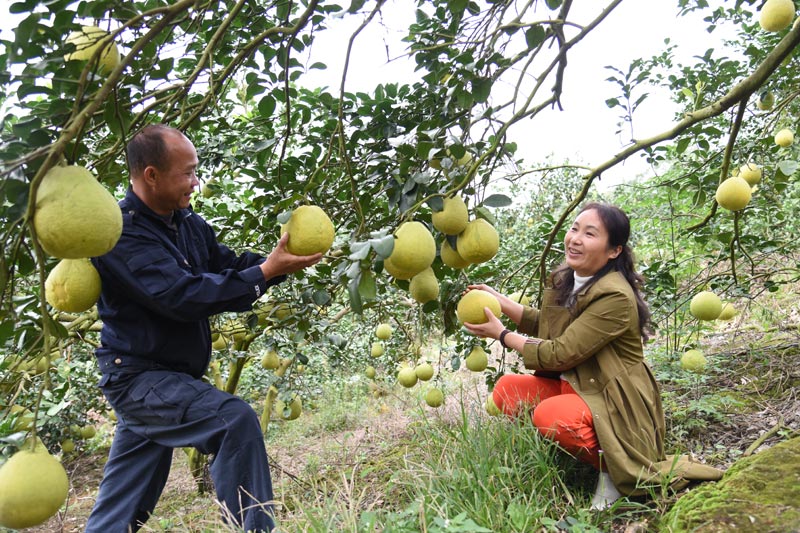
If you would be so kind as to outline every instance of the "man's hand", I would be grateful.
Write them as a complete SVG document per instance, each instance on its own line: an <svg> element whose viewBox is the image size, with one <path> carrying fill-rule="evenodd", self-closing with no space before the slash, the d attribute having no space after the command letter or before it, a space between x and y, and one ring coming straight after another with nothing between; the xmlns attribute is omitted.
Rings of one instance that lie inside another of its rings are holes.
<svg viewBox="0 0 800 533"><path fill-rule="evenodd" d="M276 246L268 256L265 262L260 265L263 274L266 280L282 275L293 273L318 263L322 257L321 253L305 256L300 256L292 254L286 248L289 236L287 232L281 236Z"/></svg>

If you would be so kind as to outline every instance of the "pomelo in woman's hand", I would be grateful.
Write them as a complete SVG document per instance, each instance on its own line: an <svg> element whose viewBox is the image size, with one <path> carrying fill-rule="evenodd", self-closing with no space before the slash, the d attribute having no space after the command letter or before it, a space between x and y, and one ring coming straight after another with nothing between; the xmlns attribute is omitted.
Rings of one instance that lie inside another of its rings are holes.
<svg viewBox="0 0 800 533"><path fill-rule="evenodd" d="M484 311L484 307L488 307L495 316L499 318L501 314L501 306L497 298L486 290L475 289L469 291L462 297L457 305L456 311L458 320L462 323L481 324L488 321Z"/></svg>

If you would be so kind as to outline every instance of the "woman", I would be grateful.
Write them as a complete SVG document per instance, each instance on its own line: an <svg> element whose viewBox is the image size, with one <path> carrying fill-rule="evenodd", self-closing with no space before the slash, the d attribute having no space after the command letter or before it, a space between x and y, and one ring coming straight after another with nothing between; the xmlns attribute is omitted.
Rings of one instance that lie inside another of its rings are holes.
<svg viewBox="0 0 800 533"><path fill-rule="evenodd" d="M539 431L579 459L595 466L600 473L592 505L596 509L606 508L623 494L634 495L646 492L646 484L661 484L661 474L667 474L680 486L693 479L706 480L720 479L722 472L684 457L673 461L664 454L665 423L657 383L644 360L643 347L650 325L650 312L640 293L642 278L634 270L633 255L629 245L630 223L626 214L615 206L590 202L583 207L564 238L565 262L551 275L549 286L545 291L541 311L521 305L484 284L470 285L468 289L483 289L495 295L500 302L503 313L519 326L516 332L510 331L486 308L487 323L464 325L472 334L499 340L503 346L521 353L526 368L535 370L534 374L507 374L498 379L493 392L493 401L505 413L512 416L525 406L533 406L532 421Z"/></svg>

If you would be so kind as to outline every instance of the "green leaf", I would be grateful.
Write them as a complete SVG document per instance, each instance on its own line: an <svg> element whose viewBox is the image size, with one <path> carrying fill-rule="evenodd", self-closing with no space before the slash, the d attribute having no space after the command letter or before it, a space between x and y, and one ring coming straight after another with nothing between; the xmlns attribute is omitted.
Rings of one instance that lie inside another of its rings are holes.
<svg viewBox="0 0 800 533"><path fill-rule="evenodd" d="M276 101L272 95L269 94L260 99L258 103L258 108L259 114L263 117L272 117L276 108Z"/></svg>
<svg viewBox="0 0 800 533"><path fill-rule="evenodd" d="M288 222L291 217L293 210L289 210L281 213L276 217L278 223L280 224L284 224Z"/></svg>
<svg viewBox="0 0 800 533"><path fill-rule="evenodd" d="M362 300L359 291L359 279L352 279L348 284L348 294L350 302L351 309L357 314L361 314L363 310Z"/></svg>
<svg viewBox="0 0 800 533"><path fill-rule="evenodd" d="M331 301L331 296L328 290L320 289L313 292L312 298L313 302L318 306L322 306L326 304Z"/></svg>
<svg viewBox="0 0 800 533"><path fill-rule="evenodd" d="M348 258L352 261L359 261L365 259L368 255L370 251L370 243L366 242L353 242L350 247L351 252Z"/></svg>
<svg viewBox="0 0 800 533"><path fill-rule="evenodd" d="M492 225L496 225L496 220L493 214L489 210L482 206L478 206L475 210L477 216L486 220Z"/></svg>
<svg viewBox="0 0 800 533"><path fill-rule="evenodd" d="M370 272L362 272L362 275L358 287L359 294L363 300L374 300L377 295L377 287L375 279Z"/></svg>
<svg viewBox="0 0 800 533"><path fill-rule="evenodd" d="M538 24L528 28L525 32L525 38L528 49L533 49L539 46L544 41L546 36L546 32L543 26Z"/></svg>
<svg viewBox="0 0 800 533"><path fill-rule="evenodd" d="M493 207L505 207L512 204L512 199L505 195L501 194L492 194L484 200L482 205Z"/></svg>
<svg viewBox="0 0 800 533"><path fill-rule="evenodd" d="M778 168L781 173L786 176L791 176L797 171L798 167L798 162L789 160L785 160L778 163Z"/></svg>
<svg viewBox="0 0 800 533"><path fill-rule="evenodd" d="M483 103L487 102L491 92L492 84L492 80L488 78L480 78L472 80L472 95L475 101L479 103Z"/></svg>
<svg viewBox="0 0 800 533"><path fill-rule="evenodd" d="M433 212L439 212L443 210L443 202L444 198L441 196L436 196L429 199L427 203Z"/></svg>
<svg viewBox="0 0 800 533"><path fill-rule="evenodd" d="M393 233L377 239L374 238L369 241L370 245L376 252L381 259L385 259L389 257L393 251L395 239Z"/></svg>

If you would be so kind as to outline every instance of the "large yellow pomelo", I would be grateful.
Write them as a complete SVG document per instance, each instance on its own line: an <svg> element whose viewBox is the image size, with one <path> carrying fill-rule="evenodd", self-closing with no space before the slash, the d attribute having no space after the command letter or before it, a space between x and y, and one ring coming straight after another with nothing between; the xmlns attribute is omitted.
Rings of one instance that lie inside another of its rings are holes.
<svg viewBox="0 0 800 533"><path fill-rule="evenodd" d="M119 239L122 229L122 214L117 202L108 190L100 184L88 170L79 166L57 166L50 169L43 178L37 191L35 212L33 221L37 237L45 252L57 258L70 259L101 256L111 250Z"/></svg>
<svg viewBox="0 0 800 533"><path fill-rule="evenodd" d="M462 233L457 237L457 250L460 256L465 260L474 264L486 262L492 258L497 252L499 248L499 236L495 228L487 221L483 219L475 219L469 223Z"/></svg>
<svg viewBox="0 0 800 533"><path fill-rule="evenodd" d="M463 199L459 195L451 198L444 198L443 203L443 210L432 212L432 225L439 231L448 235L457 235L463 231L467 225L469 221L468 209Z"/></svg>
<svg viewBox="0 0 800 533"><path fill-rule="evenodd" d="M461 257L457 251L452 248L446 238L442 243L440 253L442 261L444 264L452 268L458 269L462 269L470 265L470 262Z"/></svg>
<svg viewBox="0 0 800 533"><path fill-rule="evenodd" d="M290 253L301 256L327 252L333 243L335 231L334 225L328 216L320 207L313 205L305 205L294 209L288 222L281 227L281 235L288 232L290 236L286 247Z"/></svg>
<svg viewBox="0 0 800 533"><path fill-rule="evenodd" d="M760 25L765 31L776 32L783 30L790 25L795 15L795 8L793 0L767 0L761 9L759 21Z"/></svg>
<svg viewBox="0 0 800 533"><path fill-rule="evenodd" d="M774 139L775 143L780 146L785 148L791 146L793 143L794 137L794 133L791 129L785 128L780 130L775 134Z"/></svg>
<svg viewBox="0 0 800 533"><path fill-rule="evenodd" d="M761 180L762 176L762 169L755 163L750 162L741 166L739 170L739 177L743 178L751 187L758 184Z"/></svg>
<svg viewBox="0 0 800 533"><path fill-rule="evenodd" d="M699 320L714 320L718 318L722 310L722 303L719 297L711 291L701 291L694 296L690 303L690 313Z"/></svg>
<svg viewBox="0 0 800 533"><path fill-rule="evenodd" d="M392 253L385 263L389 263L400 272L414 276L432 264L436 255L436 245L431 233L425 225L417 221L411 221L401 224L395 233L394 247Z"/></svg>
<svg viewBox="0 0 800 533"><path fill-rule="evenodd" d="M65 470L59 461L47 452L46 448L40 444L32 451L26 447L15 453L0 469L0 526L13 529L21 529L42 524L57 512L68 496L69 484Z"/></svg>
<svg viewBox="0 0 800 533"><path fill-rule="evenodd" d="M423 304L438 298L440 288L439 283L431 267L429 267L424 270L413 277L409 285L409 290L413 299L419 303Z"/></svg>
<svg viewBox="0 0 800 533"><path fill-rule="evenodd" d="M724 208L733 211L737 211L743 209L750 201L752 194L750 184L744 179L738 176L734 176L725 180L718 186L715 197L719 205Z"/></svg>
<svg viewBox="0 0 800 533"><path fill-rule="evenodd" d="M65 61L75 60L84 61L91 60L95 53L100 47L104 50L100 53L98 71L103 74L108 74L120 64L120 54L117 46L108 32L95 26L82 26L81 30L70 33L65 42L75 46L75 50L64 55Z"/></svg>
<svg viewBox="0 0 800 533"><path fill-rule="evenodd" d="M484 307L489 307L493 314L499 318L501 314L501 305L494 295L486 291L478 289L468 291L459 301L456 311L458 319L461 323L481 324L487 322L487 318L484 311Z"/></svg>
<svg viewBox="0 0 800 533"><path fill-rule="evenodd" d="M395 278L403 280L409 280L416 274L408 272L399 268L391 261L391 257L384 260L384 268L389 274Z"/></svg>
<svg viewBox="0 0 800 533"><path fill-rule="evenodd" d="M92 307L99 298L101 291L101 280L97 271L88 258L62 259L47 276L45 283L45 294L47 302L56 309L64 312L77 313L82 312Z"/></svg>

